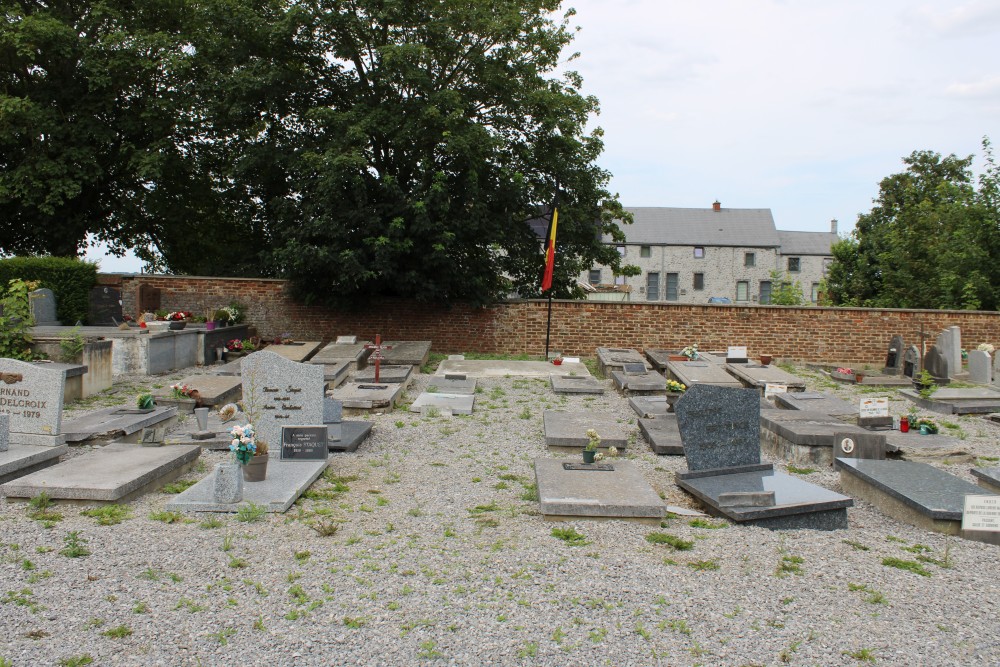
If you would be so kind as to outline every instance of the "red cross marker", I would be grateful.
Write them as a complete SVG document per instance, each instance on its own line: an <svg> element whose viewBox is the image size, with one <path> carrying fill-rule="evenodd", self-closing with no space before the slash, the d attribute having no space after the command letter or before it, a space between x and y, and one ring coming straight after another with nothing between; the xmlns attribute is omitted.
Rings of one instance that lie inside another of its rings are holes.
<svg viewBox="0 0 1000 667"><path fill-rule="evenodd" d="M367 344L364 347L372 352L369 359L374 361L375 367L374 383L379 383L380 379L380 367L381 361L385 358L382 354L382 350L392 349L392 346L383 346L381 343L381 338L380 334L376 334L375 345Z"/></svg>

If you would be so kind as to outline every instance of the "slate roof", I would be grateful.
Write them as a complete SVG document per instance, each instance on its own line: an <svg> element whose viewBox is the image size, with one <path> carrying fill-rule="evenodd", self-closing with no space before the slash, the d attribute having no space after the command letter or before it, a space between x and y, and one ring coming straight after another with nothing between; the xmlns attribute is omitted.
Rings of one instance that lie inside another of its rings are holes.
<svg viewBox="0 0 1000 667"><path fill-rule="evenodd" d="M831 247L839 238L838 234L826 232L784 231L777 231L780 241L780 255L812 255L831 256Z"/></svg>
<svg viewBox="0 0 1000 667"><path fill-rule="evenodd" d="M626 236L628 244L749 247L766 248L777 247L781 244L770 209L735 209L723 208L718 211L708 208L636 207L625 207L634 217L634 224L621 226ZM611 242L610 237L605 237L605 242Z"/></svg>

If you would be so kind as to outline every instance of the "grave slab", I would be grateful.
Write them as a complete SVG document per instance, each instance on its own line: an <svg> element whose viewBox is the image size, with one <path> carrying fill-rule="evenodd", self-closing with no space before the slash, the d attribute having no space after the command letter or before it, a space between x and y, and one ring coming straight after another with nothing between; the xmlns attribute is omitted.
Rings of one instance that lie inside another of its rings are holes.
<svg viewBox="0 0 1000 667"><path fill-rule="evenodd" d="M475 394L477 383L476 378L451 378L434 376L429 382L425 391L429 393L464 394Z"/></svg>
<svg viewBox="0 0 1000 667"><path fill-rule="evenodd" d="M670 414L671 404L666 396L637 396L629 399L629 405L640 418L654 418Z"/></svg>
<svg viewBox="0 0 1000 667"><path fill-rule="evenodd" d="M380 366L379 379L379 383L387 383L407 385L411 378L413 370L413 366L409 365L387 365L383 364ZM375 371L374 367L370 366L355 373L351 378L353 382L370 384L375 382Z"/></svg>
<svg viewBox="0 0 1000 667"><path fill-rule="evenodd" d="M640 431L650 445L652 451L658 455L684 455L684 450L675 415L671 414L652 418L639 418L638 423Z"/></svg>
<svg viewBox="0 0 1000 667"><path fill-rule="evenodd" d="M0 451L0 484L18 478L59 463L61 457L68 452L68 445L48 446L10 444L7 449Z"/></svg>
<svg viewBox="0 0 1000 667"><path fill-rule="evenodd" d="M902 389L898 393L924 409L943 414L985 414L1000 411L1000 392L986 387L976 388L956 388L940 387L928 398L924 398L914 389Z"/></svg>
<svg viewBox="0 0 1000 667"><path fill-rule="evenodd" d="M317 353L322 346L322 341L304 341L300 342L285 343L277 345L268 345L265 349L291 361L304 362L308 360Z"/></svg>
<svg viewBox="0 0 1000 667"><path fill-rule="evenodd" d="M329 461L283 461L276 459L270 459L268 465L266 478L259 482L245 482L243 486L243 500L238 503L217 503L214 497L214 475L209 475L177 496L166 504L166 509L173 511L226 512L238 512L240 508L252 503L266 507L268 512L283 513L296 501L323 472Z"/></svg>
<svg viewBox="0 0 1000 667"><path fill-rule="evenodd" d="M662 349L645 349L644 352L645 357L649 362L653 369L661 373L666 373L668 367L668 363L672 357L682 357L679 352Z"/></svg>
<svg viewBox="0 0 1000 667"><path fill-rule="evenodd" d="M370 435L373 426L371 422L365 421L348 420L340 422L341 430L341 434L338 440L328 440L328 448L330 452L348 453L355 452L363 441Z"/></svg>
<svg viewBox="0 0 1000 667"><path fill-rule="evenodd" d="M340 362L323 364L325 385L327 389L334 389L340 385L348 379L350 370L353 367L353 363L348 361L342 361Z"/></svg>
<svg viewBox="0 0 1000 667"><path fill-rule="evenodd" d="M440 363L436 372L435 376L444 376L448 374L464 374L469 378L492 377L533 377L546 378L555 370L567 374L575 374L579 376L591 376L590 372L584 363L565 362L559 366L543 361L487 360L457 360L447 359Z"/></svg>
<svg viewBox="0 0 1000 667"><path fill-rule="evenodd" d="M726 363L725 367L726 371L739 380L744 386L758 389L762 393L768 384L783 384L787 386L789 392L805 391L805 384L804 380L773 365L765 366L751 363L743 364Z"/></svg>
<svg viewBox="0 0 1000 667"><path fill-rule="evenodd" d="M228 403L234 403L242 399L242 380L237 376L228 376L212 374L201 374L186 377L176 382L176 384L187 385L190 389L198 391L200 397L200 401L203 406L217 408ZM191 412L194 408L196 402L192 399L173 399L169 384L154 391L154 399L158 405L176 405L180 412Z"/></svg>
<svg viewBox="0 0 1000 667"><path fill-rule="evenodd" d="M228 449L232 439L229 430L238 423L242 425L246 419L234 420L225 423L221 421L216 410L211 410L208 415L207 431L214 433L214 437L202 438L194 437L198 432L198 426L193 414L188 416L182 426L164 437L164 445L196 445L204 449L219 451Z"/></svg>
<svg viewBox="0 0 1000 667"><path fill-rule="evenodd" d="M626 395L644 395L666 392L666 379L658 373L647 371L640 373L622 371L616 369L611 371L612 378L616 387Z"/></svg>
<svg viewBox="0 0 1000 667"><path fill-rule="evenodd" d="M120 406L99 410L64 422L63 429L66 441L70 443L79 443L90 440L119 440L139 433L141 429L157 425L168 426L176 421L178 412L175 406L159 406L148 412Z"/></svg>
<svg viewBox="0 0 1000 667"><path fill-rule="evenodd" d="M384 409L390 411L394 408L403 392L403 385L386 383L373 384L363 383L347 382L327 393L333 398L342 402L345 408L364 410Z"/></svg>
<svg viewBox="0 0 1000 667"><path fill-rule="evenodd" d="M996 494L1000 494L1000 467L990 467L988 468L973 468L969 471L976 479L978 485L991 492Z"/></svg>
<svg viewBox="0 0 1000 667"><path fill-rule="evenodd" d="M698 359L693 361L668 361L666 365L666 372L669 377L690 387L699 384L711 384L720 386L739 387L743 386L741 382L725 371L723 367L705 360Z"/></svg>
<svg viewBox="0 0 1000 667"><path fill-rule="evenodd" d="M553 392L557 394L586 394L599 395L604 393L604 388L599 381L592 377L588 376L581 377L568 375L550 375L550 382Z"/></svg>
<svg viewBox="0 0 1000 667"><path fill-rule="evenodd" d="M835 455L835 438L837 433L848 433L863 436L867 431L823 412L808 410L772 410L760 412L761 448L767 455L795 464L815 464L831 466Z"/></svg>
<svg viewBox="0 0 1000 667"><path fill-rule="evenodd" d="M859 408L857 404L852 404L837 397L821 392L801 392L789 393L778 393L774 395L774 400L777 406L786 409L823 413L834 417L857 418L859 414Z"/></svg>
<svg viewBox="0 0 1000 667"><path fill-rule="evenodd" d="M548 447L561 447L579 449L586 447L589 441L585 431L595 429L602 439L600 449L606 449L612 446L623 451L627 444L627 436L624 425L612 414L597 412L572 412L545 410L543 416L545 442Z"/></svg>
<svg viewBox="0 0 1000 667"><path fill-rule="evenodd" d="M563 520L572 519L632 519L658 523L665 516L666 506L652 487L633 464L616 458L610 461L612 471L582 470L565 470L562 463L580 463L577 459L560 459L538 458L534 460L536 480L541 514L547 519Z"/></svg>
<svg viewBox="0 0 1000 667"><path fill-rule="evenodd" d="M837 458L834 467L839 470L842 488L851 495L866 500L888 515L900 521L931 531L974 539L979 536L960 530L966 495L990 495L982 488L928 464L903 461L881 461Z"/></svg>
<svg viewBox="0 0 1000 667"><path fill-rule="evenodd" d="M383 347L390 348L383 351L384 363L391 365L408 366L418 369L428 362L432 341L388 341L383 343Z"/></svg>
<svg viewBox="0 0 1000 667"><path fill-rule="evenodd" d="M315 354L307 363L314 364L332 364L345 361L349 363L349 371L356 371L365 367L367 358L372 352L367 346L371 345L371 341L352 343L341 343L333 342L328 344Z"/></svg>
<svg viewBox="0 0 1000 667"><path fill-rule="evenodd" d="M127 443L114 443L9 482L0 487L0 493L8 497L31 498L44 491L54 500L71 500L101 502L126 502L158 488L186 472L200 455L201 449L196 446L145 447Z"/></svg>
<svg viewBox="0 0 1000 667"><path fill-rule="evenodd" d="M645 368L646 364L646 360L639 352L633 349L597 347L596 351L598 366L598 371L604 378L610 378L612 370L621 370L625 364L642 364Z"/></svg>
<svg viewBox="0 0 1000 667"><path fill-rule="evenodd" d="M453 414L471 415L473 412L476 395L464 394L451 394L422 392L410 406L409 411L421 413L428 408L436 408L442 411L449 411Z"/></svg>
<svg viewBox="0 0 1000 667"><path fill-rule="evenodd" d="M912 429L906 433L892 430L879 432L886 436L887 450L896 457L904 460L925 462L936 461L948 461L953 463L966 462L971 462L975 459L964 446L963 441L951 436L939 434L922 435L916 430Z"/></svg>

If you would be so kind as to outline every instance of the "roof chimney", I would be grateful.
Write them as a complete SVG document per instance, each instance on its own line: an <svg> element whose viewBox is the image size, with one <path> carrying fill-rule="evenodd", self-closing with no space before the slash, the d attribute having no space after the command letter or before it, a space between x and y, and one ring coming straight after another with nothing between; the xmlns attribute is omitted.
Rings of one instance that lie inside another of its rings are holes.
<svg viewBox="0 0 1000 667"><path fill-rule="evenodd" d="M836 234L838 233L838 220L836 219L832 219L831 222L831 233Z"/></svg>
<svg viewBox="0 0 1000 667"><path fill-rule="evenodd" d="M712 208L713 206L713 211L717 211L715 212L721 211L721 203L717 200L713 203Z"/></svg>

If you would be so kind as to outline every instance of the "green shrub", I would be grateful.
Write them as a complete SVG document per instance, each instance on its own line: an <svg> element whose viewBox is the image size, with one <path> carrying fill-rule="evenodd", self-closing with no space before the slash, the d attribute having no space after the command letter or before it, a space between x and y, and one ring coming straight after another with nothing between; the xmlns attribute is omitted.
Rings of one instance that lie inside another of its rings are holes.
<svg viewBox="0 0 1000 667"><path fill-rule="evenodd" d="M86 322L88 316L90 291L97 281L97 264L69 258L47 257L17 257L0 260L0 285L6 285L13 279L39 282L38 287L51 289L55 295L57 308L57 318L65 324L72 324L78 321Z"/></svg>

